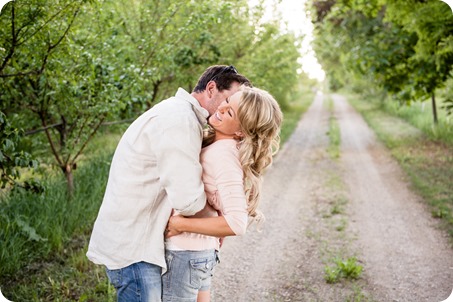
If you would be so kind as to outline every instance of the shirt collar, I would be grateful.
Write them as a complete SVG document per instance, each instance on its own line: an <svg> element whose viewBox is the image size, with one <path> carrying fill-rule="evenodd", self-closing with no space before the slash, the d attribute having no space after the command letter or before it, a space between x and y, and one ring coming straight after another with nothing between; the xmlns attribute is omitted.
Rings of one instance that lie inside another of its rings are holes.
<svg viewBox="0 0 453 302"><path fill-rule="evenodd" d="M209 115L209 112L200 105L197 99L195 99L192 95L182 88L179 88L175 96L179 98L183 99L191 103L193 109L199 121L203 126L207 123L207 119Z"/></svg>

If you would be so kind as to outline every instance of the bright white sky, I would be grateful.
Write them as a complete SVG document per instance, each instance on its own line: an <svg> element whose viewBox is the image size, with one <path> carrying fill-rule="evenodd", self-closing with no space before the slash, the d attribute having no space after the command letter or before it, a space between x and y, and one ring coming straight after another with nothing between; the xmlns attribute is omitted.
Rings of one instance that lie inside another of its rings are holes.
<svg viewBox="0 0 453 302"><path fill-rule="evenodd" d="M299 60L302 66L303 71L308 74L310 78L314 78L323 81L325 77L325 74L321 66L316 59L315 54L311 47L311 42L313 39L312 33L313 29L309 14L305 10L305 6L306 0L264 0L266 7L266 11L264 19L272 19L272 16L278 12L282 15L283 22L282 27L294 32L297 35L304 35L304 39L302 43L301 51L301 57ZM257 4L259 0L249 0L249 5L253 6Z"/></svg>

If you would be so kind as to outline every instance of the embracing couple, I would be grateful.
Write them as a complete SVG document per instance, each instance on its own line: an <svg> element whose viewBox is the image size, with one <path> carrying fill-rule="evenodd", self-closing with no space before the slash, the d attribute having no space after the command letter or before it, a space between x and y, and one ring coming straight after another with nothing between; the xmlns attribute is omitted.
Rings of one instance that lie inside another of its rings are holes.
<svg viewBox="0 0 453 302"><path fill-rule="evenodd" d="M144 113L132 123L121 138L112 160L105 195L94 226L87 254L88 258L94 263L104 265L109 279L116 289L119 302L192 301L210 301L210 285L223 237L244 234L251 222L258 222L264 218L257 208L260 197L260 185L263 172L272 162L272 155L278 148L282 114L278 104L268 92L253 87L246 77L238 73L234 66L217 65L209 67L201 76L191 94L180 87L175 96L163 101Z"/></svg>

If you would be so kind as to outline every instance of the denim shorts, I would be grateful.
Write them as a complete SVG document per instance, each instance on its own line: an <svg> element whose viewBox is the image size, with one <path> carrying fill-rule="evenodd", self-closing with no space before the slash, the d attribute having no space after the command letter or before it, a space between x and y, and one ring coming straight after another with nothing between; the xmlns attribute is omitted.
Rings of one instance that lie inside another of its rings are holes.
<svg viewBox="0 0 453 302"><path fill-rule="evenodd" d="M212 249L211 250L195 251L178 251L166 250L165 254L168 271L162 276L163 290L163 302L170 302L183 301L187 302L191 301L196 302L197 300L198 291L206 291L210 289L211 281L215 267L218 262L218 256L216 250Z"/></svg>
<svg viewBox="0 0 453 302"><path fill-rule="evenodd" d="M160 302L162 293L161 272L162 268L156 265L144 262L138 262L124 268L112 270L106 269L109 280L116 289L118 302Z"/></svg>

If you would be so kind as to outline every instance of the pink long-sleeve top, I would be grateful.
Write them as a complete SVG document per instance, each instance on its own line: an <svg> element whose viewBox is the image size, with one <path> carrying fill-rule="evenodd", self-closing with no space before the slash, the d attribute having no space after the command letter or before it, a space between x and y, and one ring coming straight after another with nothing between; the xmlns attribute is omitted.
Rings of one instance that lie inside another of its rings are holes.
<svg viewBox="0 0 453 302"><path fill-rule="evenodd" d="M208 202L203 210L194 215L193 217L207 217L218 216L217 209L221 212L230 227L236 235L242 235L246 232L248 216L246 199L244 191L243 176L243 171L240 163L236 141L232 139L223 139L215 142L209 146L202 149L200 159L202 165L203 171L202 177ZM182 233L182 234L166 239L166 248L170 250L194 250L219 249L219 240L215 237L192 233Z"/></svg>

